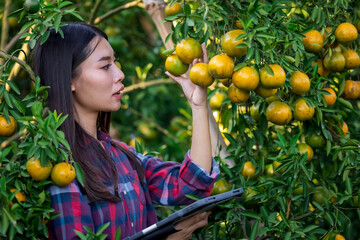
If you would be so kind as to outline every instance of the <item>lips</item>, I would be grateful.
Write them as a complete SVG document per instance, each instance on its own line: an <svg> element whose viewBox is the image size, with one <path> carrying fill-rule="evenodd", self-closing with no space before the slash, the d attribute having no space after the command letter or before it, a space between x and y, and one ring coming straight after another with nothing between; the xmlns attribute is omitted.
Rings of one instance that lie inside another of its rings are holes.
<svg viewBox="0 0 360 240"><path fill-rule="evenodd" d="M118 91L113 94L114 95L118 95L122 93L120 92L124 90L124 86L122 86Z"/></svg>
<svg viewBox="0 0 360 240"><path fill-rule="evenodd" d="M112 95L114 97L117 99L121 99L123 95L121 91L124 90L124 86L122 86L119 90Z"/></svg>

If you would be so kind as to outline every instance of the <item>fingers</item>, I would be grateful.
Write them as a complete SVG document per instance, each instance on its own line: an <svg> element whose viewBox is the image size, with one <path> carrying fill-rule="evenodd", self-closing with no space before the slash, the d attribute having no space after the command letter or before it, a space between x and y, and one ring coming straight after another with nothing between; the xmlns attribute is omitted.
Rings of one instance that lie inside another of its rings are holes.
<svg viewBox="0 0 360 240"><path fill-rule="evenodd" d="M181 81L185 80L186 78L181 76L177 76L170 73L171 72L166 71L165 74L174 80L178 83L181 84Z"/></svg>
<svg viewBox="0 0 360 240"><path fill-rule="evenodd" d="M202 60L205 64L206 63L208 62L208 53L207 52L206 45L207 44L203 43L201 45L203 53Z"/></svg>

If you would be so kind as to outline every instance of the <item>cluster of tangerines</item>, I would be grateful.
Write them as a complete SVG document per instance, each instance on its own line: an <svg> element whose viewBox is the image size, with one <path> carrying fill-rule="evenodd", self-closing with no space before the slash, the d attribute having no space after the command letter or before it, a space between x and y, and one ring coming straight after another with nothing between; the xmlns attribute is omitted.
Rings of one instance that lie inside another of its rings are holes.
<svg viewBox="0 0 360 240"><path fill-rule="evenodd" d="M51 174L51 179L57 186L63 187L68 185L75 179L76 175L74 167L70 164L65 162L57 163L54 167L49 159L45 166L41 166L40 159L35 160L33 157L27 161L26 166L27 171L34 181L42 181L47 180ZM5 116L1 115L0 118L0 137L10 137L16 133L17 129L17 124L15 120L12 116L9 116L10 122L6 120ZM21 192L17 192L15 196L18 201L25 201L26 199L25 195ZM17 189L10 189L10 192L15 192Z"/></svg>
<svg viewBox="0 0 360 240"><path fill-rule="evenodd" d="M334 30L328 26L323 34L316 30L312 30L305 33L305 37L302 41L307 52L317 54L319 57L312 65L318 64L318 74L323 77L327 77L330 72L340 72L353 69L358 68L360 64L360 58L357 52L350 48L348 46L356 40L358 36L358 31L360 31L360 25L355 26L351 23L345 22L337 26L338 27ZM346 80L344 89L342 95L344 99L354 100L360 98L360 86L358 82L351 80ZM331 34L335 35L335 43L329 44Z"/></svg>

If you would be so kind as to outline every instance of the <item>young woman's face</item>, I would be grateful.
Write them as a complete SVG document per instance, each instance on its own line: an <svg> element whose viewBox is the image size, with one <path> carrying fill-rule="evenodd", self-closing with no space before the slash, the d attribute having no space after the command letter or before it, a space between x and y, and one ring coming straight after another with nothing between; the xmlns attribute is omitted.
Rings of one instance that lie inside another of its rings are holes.
<svg viewBox="0 0 360 240"><path fill-rule="evenodd" d="M122 97L122 93L121 92L124 88L122 81L125 77L123 73L115 64L114 51L106 39L95 37L90 43L95 50L91 54L85 61L80 64L79 69L79 74L72 79L72 88L75 107L78 114L87 114L98 113L99 111L108 112L115 111L119 109L121 105L120 101Z"/></svg>

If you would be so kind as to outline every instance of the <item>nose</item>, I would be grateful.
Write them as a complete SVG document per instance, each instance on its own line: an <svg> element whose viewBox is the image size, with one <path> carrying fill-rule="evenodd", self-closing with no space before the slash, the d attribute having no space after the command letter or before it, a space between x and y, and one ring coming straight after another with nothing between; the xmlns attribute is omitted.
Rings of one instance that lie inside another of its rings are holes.
<svg viewBox="0 0 360 240"><path fill-rule="evenodd" d="M124 74L119 67L115 65L115 75L114 73L115 80L116 82L120 81L120 82L124 80L125 76Z"/></svg>

